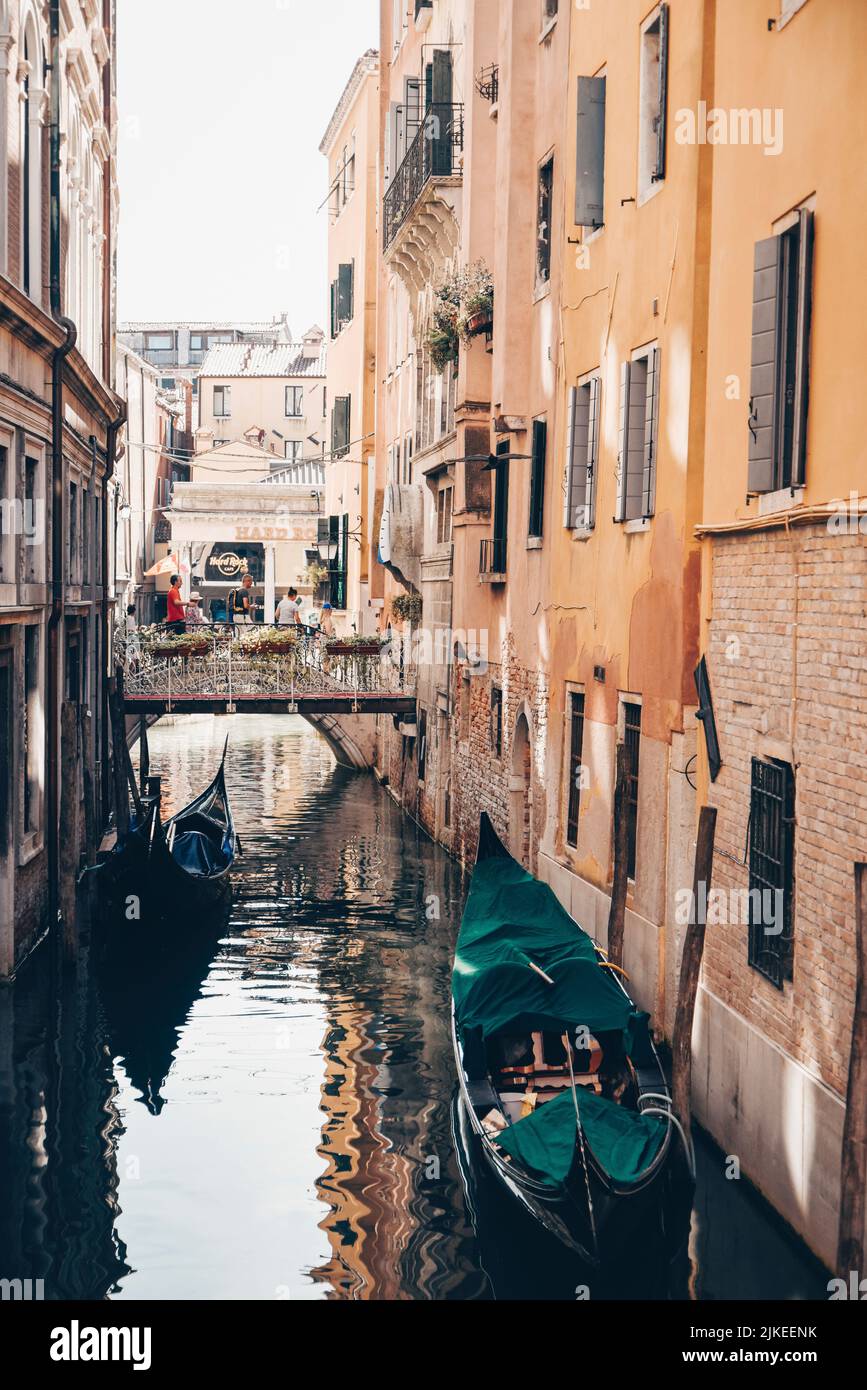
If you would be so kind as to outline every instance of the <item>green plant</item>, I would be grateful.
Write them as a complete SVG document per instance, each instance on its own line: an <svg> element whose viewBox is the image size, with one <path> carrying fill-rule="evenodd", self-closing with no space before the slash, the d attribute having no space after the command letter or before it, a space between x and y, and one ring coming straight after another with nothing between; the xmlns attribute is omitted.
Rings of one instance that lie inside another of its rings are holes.
<svg viewBox="0 0 867 1390"><path fill-rule="evenodd" d="M305 575L307 584L315 591L325 580L328 576L329 572L327 566L317 561L311 561L306 568Z"/></svg>
<svg viewBox="0 0 867 1390"><path fill-rule="evenodd" d="M393 614L401 621L407 622L411 625L416 624L420 621L422 614L422 599L420 594L415 593L399 594L392 600L391 607Z"/></svg>
<svg viewBox="0 0 867 1390"><path fill-rule="evenodd" d="M484 315L488 320L493 316L494 298L494 286L492 274L483 261L479 260L463 272L460 281L460 302L461 310L456 324L459 337L465 342L471 340L480 330L472 326L472 320L478 315Z"/></svg>
<svg viewBox="0 0 867 1390"><path fill-rule="evenodd" d="M457 279L452 279L439 286L436 291L431 324L427 340L433 366L438 371L443 371L448 362L457 362L459 347L457 324L460 307L460 289Z"/></svg>

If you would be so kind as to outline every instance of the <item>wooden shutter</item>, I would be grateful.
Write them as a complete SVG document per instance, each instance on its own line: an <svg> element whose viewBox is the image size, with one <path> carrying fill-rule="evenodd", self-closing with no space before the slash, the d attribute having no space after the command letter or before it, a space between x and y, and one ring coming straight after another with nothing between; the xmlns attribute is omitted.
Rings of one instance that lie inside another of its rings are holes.
<svg viewBox="0 0 867 1390"><path fill-rule="evenodd" d="M653 514L655 506L655 491L658 425L659 379L659 348L652 348L648 356L647 364L646 399L644 443L644 460L642 486L642 516L646 518Z"/></svg>
<svg viewBox="0 0 867 1390"><path fill-rule="evenodd" d="M587 487L588 440L590 405L590 393L587 387L577 387L570 392L569 413L569 438L567 488L567 526L572 529L582 527L586 524L585 515Z"/></svg>
<svg viewBox="0 0 867 1390"><path fill-rule="evenodd" d="M331 329L331 338L336 339L338 330L337 327L337 281L331 283L330 288L330 307Z"/></svg>
<svg viewBox="0 0 867 1390"><path fill-rule="evenodd" d="M590 390L590 399L588 429L587 464L587 479L585 503L585 525L589 528L595 527L599 437L600 427L600 400L601 378L597 376L592 378L589 384Z"/></svg>
<svg viewBox="0 0 867 1390"><path fill-rule="evenodd" d="M397 102L391 102L386 120L384 174L386 188L393 180L400 162L398 155L398 126L400 106Z"/></svg>
<svg viewBox="0 0 867 1390"><path fill-rule="evenodd" d="M807 418L809 387L809 357L812 290L812 269L814 217L813 212L803 209L799 211L798 270L798 292L796 332L795 397L794 409L791 480L793 485L803 484L805 478Z"/></svg>
<svg viewBox="0 0 867 1390"><path fill-rule="evenodd" d="M604 223L604 170L606 81L605 77L579 77L578 86L575 223L579 226L598 227Z"/></svg>
<svg viewBox="0 0 867 1390"><path fill-rule="evenodd" d="M547 443L547 425L545 421L533 420L529 533L532 537L541 537L543 533L545 470Z"/></svg>
<svg viewBox="0 0 867 1390"><path fill-rule="evenodd" d="M656 133L656 163L652 178L653 182L665 179L666 167L667 100L668 52L669 26L669 5L665 2L660 6L659 21L658 118Z"/></svg>
<svg viewBox="0 0 867 1390"><path fill-rule="evenodd" d="M451 135L453 91L453 62L451 50L446 49L434 49L433 56L431 86L431 97L432 115L436 123L432 132L434 138L429 142L431 161L431 172L435 174L450 174L452 170Z"/></svg>
<svg viewBox="0 0 867 1390"><path fill-rule="evenodd" d="M353 264L340 264L337 286L337 304L338 328L352 320L353 278Z"/></svg>
<svg viewBox="0 0 867 1390"><path fill-rule="evenodd" d="M625 521L626 505L629 434L629 400L631 369L630 361L621 364L620 398L619 409L618 477L616 505L614 521Z"/></svg>
<svg viewBox="0 0 867 1390"><path fill-rule="evenodd" d="M756 243L754 261L751 368L750 394L748 491L752 494L771 491L774 486L777 445L776 406L778 373L781 239L775 236Z"/></svg>

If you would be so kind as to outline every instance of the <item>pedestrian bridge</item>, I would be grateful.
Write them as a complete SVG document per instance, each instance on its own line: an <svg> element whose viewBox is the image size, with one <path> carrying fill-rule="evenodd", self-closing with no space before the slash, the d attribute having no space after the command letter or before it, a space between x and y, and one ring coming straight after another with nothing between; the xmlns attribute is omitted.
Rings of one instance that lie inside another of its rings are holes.
<svg viewBox="0 0 867 1390"><path fill-rule="evenodd" d="M186 648L145 633L135 633L122 644L117 656L123 672L125 713L146 718L169 713L296 713L310 717L340 714L401 714L415 711L415 666L405 659L404 647L397 639L380 648L359 645L357 641L328 642L318 635L301 637L283 650L253 629L204 628L203 632L188 635Z"/></svg>

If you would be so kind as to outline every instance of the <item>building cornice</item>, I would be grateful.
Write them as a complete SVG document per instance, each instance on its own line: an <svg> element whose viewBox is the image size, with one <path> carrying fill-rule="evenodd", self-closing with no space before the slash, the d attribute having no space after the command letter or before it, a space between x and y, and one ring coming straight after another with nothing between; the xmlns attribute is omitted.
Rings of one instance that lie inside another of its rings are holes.
<svg viewBox="0 0 867 1390"><path fill-rule="evenodd" d="M330 153L336 136L345 119L366 76L379 71L379 51L370 48L358 60L339 100L319 147L320 153L327 157Z"/></svg>

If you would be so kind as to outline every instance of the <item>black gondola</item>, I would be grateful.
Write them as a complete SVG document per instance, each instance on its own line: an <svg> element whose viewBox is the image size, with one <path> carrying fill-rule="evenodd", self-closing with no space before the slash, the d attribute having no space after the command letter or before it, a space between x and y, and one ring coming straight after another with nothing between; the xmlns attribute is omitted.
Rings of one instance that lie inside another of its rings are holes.
<svg viewBox="0 0 867 1390"><path fill-rule="evenodd" d="M150 798L143 802L143 813L104 865L108 904L113 914L120 912L126 921L172 918L194 907L221 903L230 891L230 870L241 848L234 824L225 781L226 740L219 770L206 790L163 825L158 799ZM131 915L128 906L129 897L137 898L137 908Z"/></svg>
<svg viewBox="0 0 867 1390"><path fill-rule="evenodd" d="M530 1215L584 1261L594 1265L616 1258L649 1216L660 1221L672 1255L682 1239L683 1193L691 1188L667 1080L648 1027L648 1016L637 1009L624 987L621 974L562 907L550 888L525 871L505 849L486 814L482 816L476 865L458 939L453 978L453 1038L463 1104L485 1160L497 1178Z"/></svg>

